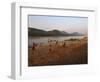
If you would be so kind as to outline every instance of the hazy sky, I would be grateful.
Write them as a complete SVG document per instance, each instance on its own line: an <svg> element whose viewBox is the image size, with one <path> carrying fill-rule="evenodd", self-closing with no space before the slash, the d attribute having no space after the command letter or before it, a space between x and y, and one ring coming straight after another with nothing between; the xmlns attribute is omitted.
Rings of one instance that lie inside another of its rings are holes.
<svg viewBox="0 0 100 82"><path fill-rule="evenodd" d="M39 16L31 15L30 17L29 15L28 21L29 19L28 23L29 21L28 27L31 27L44 30L48 31L56 29L61 31L65 31L70 33L75 32L84 33L82 34L87 34L88 30L88 18L86 17L76 17L72 16L74 17L66 16L67 17L63 16Z"/></svg>

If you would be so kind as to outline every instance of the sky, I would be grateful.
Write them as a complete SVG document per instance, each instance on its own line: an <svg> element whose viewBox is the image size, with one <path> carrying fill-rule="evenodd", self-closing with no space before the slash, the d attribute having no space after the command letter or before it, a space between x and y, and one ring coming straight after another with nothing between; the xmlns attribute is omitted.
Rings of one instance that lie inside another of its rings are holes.
<svg viewBox="0 0 100 82"><path fill-rule="evenodd" d="M88 18L86 17L82 17L68 16L43 16L33 15L29 15L28 18L28 27L30 27L40 29L47 31L54 30L56 29L57 30L63 31L71 33L74 32L78 32L83 34L87 34L88 30Z"/></svg>

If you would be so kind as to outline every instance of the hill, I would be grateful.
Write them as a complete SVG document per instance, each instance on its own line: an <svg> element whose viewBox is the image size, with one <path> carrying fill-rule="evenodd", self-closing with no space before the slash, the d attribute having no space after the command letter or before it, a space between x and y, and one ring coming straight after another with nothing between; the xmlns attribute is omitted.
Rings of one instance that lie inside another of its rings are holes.
<svg viewBox="0 0 100 82"><path fill-rule="evenodd" d="M60 31L55 29L56 30L47 31L39 29L29 27L28 30L28 35L31 36L82 36L83 34L77 32L69 33L64 31Z"/></svg>

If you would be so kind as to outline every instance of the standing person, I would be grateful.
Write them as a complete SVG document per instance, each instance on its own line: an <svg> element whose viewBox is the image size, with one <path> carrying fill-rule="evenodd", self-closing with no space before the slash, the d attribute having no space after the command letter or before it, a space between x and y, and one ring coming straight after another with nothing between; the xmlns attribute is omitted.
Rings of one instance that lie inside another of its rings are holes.
<svg viewBox="0 0 100 82"><path fill-rule="evenodd" d="M66 47L66 43L64 41L63 43L63 47L65 48Z"/></svg>
<svg viewBox="0 0 100 82"><path fill-rule="evenodd" d="M35 48L35 43L33 41L32 49L34 52Z"/></svg>

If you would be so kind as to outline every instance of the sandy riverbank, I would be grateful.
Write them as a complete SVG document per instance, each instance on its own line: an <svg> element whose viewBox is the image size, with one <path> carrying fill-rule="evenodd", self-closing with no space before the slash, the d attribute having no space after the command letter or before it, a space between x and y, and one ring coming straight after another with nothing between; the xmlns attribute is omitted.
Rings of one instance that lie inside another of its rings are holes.
<svg viewBox="0 0 100 82"><path fill-rule="evenodd" d="M88 62L88 53L87 46L88 48L87 38L82 38L84 39L76 40L72 40L64 41L65 45L66 46L62 46L62 43L64 42L58 42L57 44L53 43L51 43L44 45L38 45L34 51L33 52L32 48L28 48L28 65L31 66L38 66L53 65L62 65L77 64L87 64Z"/></svg>

